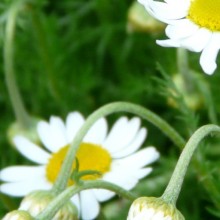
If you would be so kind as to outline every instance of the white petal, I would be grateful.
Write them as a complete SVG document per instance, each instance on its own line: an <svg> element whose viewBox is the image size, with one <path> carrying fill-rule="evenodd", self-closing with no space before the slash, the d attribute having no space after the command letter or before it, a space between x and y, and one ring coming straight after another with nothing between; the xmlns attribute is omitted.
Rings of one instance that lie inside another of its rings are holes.
<svg viewBox="0 0 220 220"><path fill-rule="evenodd" d="M0 171L0 179L3 181L7 181L11 182L31 179L35 177L45 176L45 166L11 166L6 168L5 168Z"/></svg>
<svg viewBox="0 0 220 220"><path fill-rule="evenodd" d="M138 182L138 179L136 178L134 178L130 175L124 175L126 172L126 170L120 170L116 171L107 173L103 176L103 180L108 181L117 185L127 190L129 190L135 187Z"/></svg>
<svg viewBox="0 0 220 220"><path fill-rule="evenodd" d="M50 119L50 128L51 136L53 143L53 144L57 151L62 147L63 147L68 144L69 144L68 142L66 128L63 121L58 117L56 117L52 116Z"/></svg>
<svg viewBox="0 0 220 220"><path fill-rule="evenodd" d="M108 200L112 198L115 194L114 192L108 190L100 189L93 189L93 192L95 196L99 202L103 202Z"/></svg>
<svg viewBox="0 0 220 220"><path fill-rule="evenodd" d="M29 159L37 163L42 164L46 164L50 156L50 154L45 151L38 146L31 142L27 139L21 136L16 136L13 140L15 144L16 147L20 153Z"/></svg>
<svg viewBox="0 0 220 220"><path fill-rule="evenodd" d="M152 168L139 168L131 165L129 166L123 165L119 166L113 162L113 166L110 172L105 174L102 179L113 183L118 185L128 190L132 189L137 184L139 180L147 176L152 170Z"/></svg>
<svg viewBox="0 0 220 220"><path fill-rule="evenodd" d="M199 28L199 26L198 26L193 23L188 19L181 19L174 25L168 25L166 28L166 35L173 40L183 38L190 36L196 32Z"/></svg>
<svg viewBox="0 0 220 220"><path fill-rule="evenodd" d="M112 157L115 158L119 158L127 156L131 154L139 149L143 143L146 137L147 133L147 132L146 128L142 128L137 134L135 138L129 145L125 147L120 151L112 154Z"/></svg>
<svg viewBox="0 0 220 220"><path fill-rule="evenodd" d="M110 148L114 148L114 145L117 144L117 147L119 142L119 145L122 138L121 137L121 132L124 133L124 129L126 128L128 121L127 117L122 117L118 119L113 126L106 139L103 144L103 147L109 150L113 150Z"/></svg>
<svg viewBox="0 0 220 220"><path fill-rule="evenodd" d="M42 141L46 148L53 152L57 152L61 147L63 147L68 144L67 134L65 126L62 120L58 117L56 117L52 116L49 123L42 121L38 123L38 127L37 127L39 135Z"/></svg>
<svg viewBox="0 0 220 220"><path fill-rule="evenodd" d="M107 122L105 118L101 118L90 128L86 136L85 136L83 141L85 142L99 144L99 145L103 143L103 142L106 137L107 132L108 128Z"/></svg>
<svg viewBox="0 0 220 220"><path fill-rule="evenodd" d="M73 113L69 113L66 120L66 126L68 141L70 143L72 142L76 134L82 126L84 124L85 120L81 113L77 112L71 112Z"/></svg>
<svg viewBox="0 0 220 220"><path fill-rule="evenodd" d="M100 208L99 204L92 191L93 190L85 190L81 192L80 193L81 211L82 219L85 220L90 220L94 219L98 216Z"/></svg>
<svg viewBox="0 0 220 220"><path fill-rule="evenodd" d="M181 43L181 47L182 47L194 52L201 52L207 45L211 38L212 34L210 31L204 28L199 28L198 31L191 36L187 38L182 40Z"/></svg>
<svg viewBox="0 0 220 220"><path fill-rule="evenodd" d="M55 152L56 150L56 148L54 149L53 143L50 131L50 127L48 123L44 121L40 121L37 126L37 129L40 139L45 147L52 152Z"/></svg>
<svg viewBox="0 0 220 220"><path fill-rule="evenodd" d="M9 183L5 183L0 185L0 191L5 194L12 196L19 197L24 196L31 192L35 190L47 190L51 189L51 184L48 182L43 178L36 178L32 179L19 182Z"/></svg>
<svg viewBox="0 0 220 220"><path fill-rule="evenodd" d="M202 67L205 73L209 74L210 76L214 72L217 66L216 62L216 58L218 54L218 52L220 48L220 33L217 33L213 34L211 39L203 51L200 58L200 64Z"/></svg>
<svg viewBox="0 0 220 220"><path fill-rule="evenodd" d="M180 47L181 46L180 41L181 40L166 39L168 40L156 40L156 43L161 46L166 47Z"/></svg>
<svg viewBox="0 0 220 220"><path fill-rule="evenodd" d="M126 167L141 168L153 162L159 158L159 154L157 150L153 147L148 147L146 148L141 150L134 154L122 159L117 159L113 161L114 162L114 166L121 167ZM113 167L113 163L112 164Z"/></svg>
<svg viewBox="0 0 220 220"><path fill-rule="evenodd" d="M167 20L174 20L183 18L187 15L188 5L184 4L184 2L182 1L177 2L179 3L183 3L180 5L163 3L163 2L154 1L150 1L149 6L154 13L155 17L163 21L164 19Z"/></svg>
<svg viewBox="0 0 220 220"><path fill-rule="evenodd" d="M79 213L80 213L81 208L80 207L80 201L79 194L74 195L71 199L71 202L76 206Z"/></svg>
<svg viewBox="0 0 220 220"><path fill-rule="evenodd" d="M111 135L110 139L109 136L103 144L103 147L109 150L109 152L113 154L117 152L119 152L131 143L134 139L140 127L140 118L135 117L128 121L124 118L120 119L117 121L115 126L113 126L112 131L109 135L110 136Z"/></svg>
<svg viewBox="0 0 220 220"><path fill-rule="evenodd" d="M133 174L136 178L141 179L145 177L152 172L152 168L150 167L146 167L148 168L144 168L137 170L135 170Z"/></svg>

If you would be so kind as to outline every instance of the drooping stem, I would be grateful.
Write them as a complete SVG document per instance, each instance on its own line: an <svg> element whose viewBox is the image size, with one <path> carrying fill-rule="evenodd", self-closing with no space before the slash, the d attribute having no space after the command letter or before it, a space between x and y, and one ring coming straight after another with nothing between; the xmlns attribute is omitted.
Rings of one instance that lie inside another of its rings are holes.
<svg viewBox="0 0 220 220"><path fill-rule="evenodd" d="M189 67L188 58L188 51L186 49L182 48L177 48L177 61L178 73L181 74L182 78L184 82L184 85L186 90L189 94L194 91L194 80L191 72Z"/></svg>
<svg viewBox="0 0 220 220"><path fill-rule="evenodd" d="M25 128L29 128L30 124L31 126L31 121L29 116L25 108L18 88L16 83L14 67L14 40L16 25L16 21L17 15L21 7L23 2L21 1L16 1L11 7L8 14L8 17L6 25L5 34L4 50L3 54L4 58L4 68L6 83L10 98L12 105L16 118L16 119L21 127Z"/></svg>
<svg viewBox="0 0 220 220"><path fill-rule="evenodd" d="M108 104L100 108L90 115L84 124L78 132L71 145L64 161L60 172L56 181L53 187L53 191L58 194L64 190L67 184L68 180L70 176L72 165L78 148L83 139L87 132L94 123L100 118L108 115L112 113L121 112L127 112L132 113L141 117L147 120L153 124L157 127L166 135L181 149L182 149L185 143L184 139L165 121L157 115L149 110L143 107L138 105L125 102L116 102L114 103Z"/></svg>
<svg viewBox="0 0 220 220"><path fill-rule="evenodd" d="M175 205L179 195L185 175L193 154L195 150L198 146L201 140L208 135L213 133L215 132L219 132L220 134L220 127L215 125L205 125L196 130L187 143L184 148L181 154L174 171L166 189L162 197L166 202L171 203Z"/></svg>
<svg viewBox="0 0 220 220"><path fill-rule="evenodd" d="M86 181L82 182L82 184L74 186L72 186L68 188L61 193L48 205L46 209L42 211L39 215L34 218L37 220L39 220L52 219L53 217L60 208L74 195L78 193L83 190L90 189L106 189L114 192L119 195L132 201L137 198L133 195L133 194L114 184L105 181L99 180L94 180L90 181Z"/></svg>

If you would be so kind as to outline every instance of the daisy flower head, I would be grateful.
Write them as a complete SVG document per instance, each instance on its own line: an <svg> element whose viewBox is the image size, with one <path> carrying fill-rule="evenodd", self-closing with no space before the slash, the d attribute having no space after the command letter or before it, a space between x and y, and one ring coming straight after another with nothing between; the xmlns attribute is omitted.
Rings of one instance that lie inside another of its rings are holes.
<svg viewBox="0 0 220 220"><path fill-rule="evenodd" d="M181 47L189 50L195 52L201 52L200 60L200 64L202 68L205 73L211 75L215 70L217 66L216 60L220 46L220 1L216 0L209 0L211 1L203 0L165 0L162 2L151 0L137 0L142 4L143 4L148 12L153 16L159 20L167 24L166 30L166 34L169 39L165 40L157 40L157 44L166 47Z"/></svg>
<svg viewBox="0 0 220 220"><path fill-rule="evenodd" d="M140 179L148 175L152 171L152 167L145 167L158 159L159 154L154 147L147 147L139 150L145 140L147 133L147 129L141 126L141 120L136 117L129 119L126 117L120 117L113 125L108 133L108 123L105 118L99 119L89 130L78 149L76 156L79 163L79 171L88 170L95 170L102 174L99 176L94 175L82 177L88 179L101 179L113 183L122 187L127 190L134 188ZM85 122L84 117L78 112L73 112L67 115L65 123L58 117L51 116L49 122L43 121L38 122L37 130L43 147L39 146L22 136L16 136L13 140L18 151L27 158L38 165L29 166L13 166L5 168L0 172L0 179L5 182L0 187L0 192L13 196L24 196L35 190L50 190L55 182L68 149L76 134ZM106 201L114 196L115 193L107 190L97 189L89 189L81 192L71 198L78 210L82 219L92 220L98 215L100 207L100 202ZM73 167L73 171L77 163L74 162ZM70 180L69 185L75 184Z"/></svg>

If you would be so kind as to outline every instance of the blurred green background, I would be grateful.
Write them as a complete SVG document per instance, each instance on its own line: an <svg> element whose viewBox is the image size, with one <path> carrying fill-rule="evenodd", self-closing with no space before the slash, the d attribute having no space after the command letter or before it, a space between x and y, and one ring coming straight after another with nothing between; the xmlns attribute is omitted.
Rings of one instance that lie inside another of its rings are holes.
<svg viewBox="0 0 220 220"><path fill-rule="evenodd" d="M169 49L160 47L155 43L156 39L165 39L164 30L155 32L150 30L138 31L131 31L128 27L128 13L134 1L128 0L121 1L113 0L65 0L61 1L53 0L48 1L38 0L30 2L18 16L15 41L14 43L15 49L14 59L17 82L26 107L30 114L47 120L52 115L58 115L64 119L69 112L77 110L87 116L102 105L115 101L127 101L142 105L156 113L171 124L187 140L195 129L204 124L213 123L218 123L219 111L220 73L219 68L213 76L207 76L201 72L199 64L199 54L189 53L189 61L191 68L199 72L199 78L207 86L210 96L206 96L200 91L205 101L200 107L195 110L190 109L181 96L181 92L175 101L179 107L168 106L168 98L172 96L167 89L170 85L172 76L178 72L176 62L176 49ZM197 152L186 176L185 181L177 206L186 219L195 220L219 219L220 213L220 188L219 165L220 146L217 138L209 138ZM153 165L154 169L151 175L141 181L133 191L138 195L160 196L167 184L177 161L180 150L160 131L148 122L142 121L148 129L148 138L145 145L155 145L161 154L160 160ZM0 72L1 76L0 85L0 168L17 164L32 164L15 151L10 145L6 135L9 127L15 119L5 82L3 57L1 52L0 59ZM103 209L98 219L107 219L111 220L126 219L130 202L116 197L110 201L102 204ZM8 9L13 1L5 1L0 2L0 46L3 51L4 45L4 32ZM1 194L2 204L0 202L0 217L8 211L8 207L16 208L20 200L16 199L10 200ZM116 114L109 117L110 123L121 114ZM215 115L215 122L211 119L213 114ZM166 77L161 74L161 70L165 73ZM199 90L204 90L203 85Z"/></svg>

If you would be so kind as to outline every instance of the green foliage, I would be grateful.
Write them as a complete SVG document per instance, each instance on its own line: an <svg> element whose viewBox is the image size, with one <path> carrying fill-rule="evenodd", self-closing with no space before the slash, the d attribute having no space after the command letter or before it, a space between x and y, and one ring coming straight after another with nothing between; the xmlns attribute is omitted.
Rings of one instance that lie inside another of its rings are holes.
<svg viewBox="0 0 220 220"><path fill-rule="evenodd" d="M64 118L70 111L79 110L86 116L102 105L114 101L128 101L143 105L152 110L170 123L187 140L194 131L201 125L217 122L220 110L220 99L219 92L220 76L219 69L214 76L210 77L200 74L197 87L204 100L203 104L196 110L190 109L185 102L181 93L172 81L172 76L177 72L175 49L165 49L156 45L154 40L165 37L141 33L127 33L126 29L127 21L127 12L132 2L128 0L121 1L91 0L65 0L61 1L51 0L32 1L27 2L26 8L20 13L17 22L14 53L16 77L25 105L29 113L35 116L47 119L52 115L58 115ZM219 169L220 143L217 138L213 141L206 142L197 153L187 175L178 204L178 208L184 215L186 219L197 220L218 219L220 215L220 187ZM146 145L154 145L161 153L161 158L158 163L153 165L154 170L151 175L139 183L133 191L140 196L160 196L169 180L180 152L163 134L147 122L142 123L148 127L149 134ZM6 137L7 129L15 120L4 78L4 60L0 54L0 73L1 77L0 86L0 158L0 168L17 164L31 164L11 147ZM125 219L130 203L120 198L115 198L108 202L104 203L99 219ZM0 4L0 46L3 51L4 45L4 33L8 10L13 1L4 0ZM0 198L5 205L0 205L0 217L10 209L17 206L19 199L11 199L3 195ZM198 55L190 53L190 65L199 73ZM176 108L167 104L171 95L178 104ZM160 69L156 68L156 63L160 63ZM175 91L175 96L171 91Z"/></svg>

